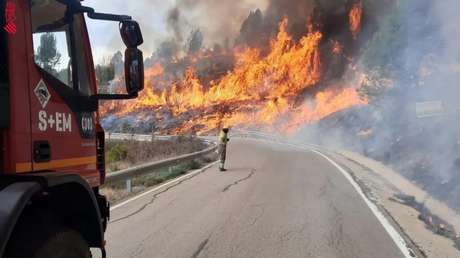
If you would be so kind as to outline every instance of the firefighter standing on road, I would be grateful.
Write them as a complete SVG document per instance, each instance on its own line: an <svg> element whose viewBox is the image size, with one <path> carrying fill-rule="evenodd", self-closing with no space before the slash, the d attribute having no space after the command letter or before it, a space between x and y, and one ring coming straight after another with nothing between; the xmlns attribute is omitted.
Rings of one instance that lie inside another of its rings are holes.
<svg viewBox="0 0 460 258"><path fill-rule="evenodd" d="M226 171L226 169L224 168L226 157L226 151L227 143L229 140L228 136L229 128L223 128L220 133L219 138L219 154L220 162L219 167L220 171Z"/></svg>

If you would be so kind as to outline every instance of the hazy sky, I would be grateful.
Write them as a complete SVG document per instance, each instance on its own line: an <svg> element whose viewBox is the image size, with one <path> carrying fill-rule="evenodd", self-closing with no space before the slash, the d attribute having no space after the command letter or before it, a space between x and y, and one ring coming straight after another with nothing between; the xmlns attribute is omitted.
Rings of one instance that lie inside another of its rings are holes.
<svg viewBox="0 0 460 258"><path fill-rule="evenodd" d="M179 5L181 17L180 21L183 28L183 33L186 34L193 29L199 29L203 32L205 39L205 44L211 44L215 42L206 42L213 38L221 41L227 36L232 36L237 33L242 22L248 15L250 11L260 7L263 10L266 6L267 0L135 0L131 1L127 0L86 0L81 3L87 6L93 7L96 11L109 13L124 14L129 15L139 22L144 36L144 44L140 47L144 52L144 57L149 57L162 41L168 38L172 38L174 34L172 30L168 28L167 19L169 11ZM100 21L87 19L88 28L90 35L94 58L96 62L100 62L103 57L109 56L118 50L124 50L124 46L121 40L118 30L118 23L114 22Z"/></svg>
<svg viewBox="0 0 460 258"><path fill-rule="evenodd" d="M165 16L168 11L173 5L173 0L157 1L162 4L155 4L156 1L140 0L131 1L123 0L87 0L82 3L87 6L93 7L96 11L109 13L124 14L131 16L140 23L143 33L145 43L140 48L145 52L145 56L149 56L153 50L155 45L160 39L168 36L165 24ZM111 55L118 50L125 50L118 29L118 22L92 20L87 18L87 23L91 41L94 57L97 63L105 56Z"/></svg>

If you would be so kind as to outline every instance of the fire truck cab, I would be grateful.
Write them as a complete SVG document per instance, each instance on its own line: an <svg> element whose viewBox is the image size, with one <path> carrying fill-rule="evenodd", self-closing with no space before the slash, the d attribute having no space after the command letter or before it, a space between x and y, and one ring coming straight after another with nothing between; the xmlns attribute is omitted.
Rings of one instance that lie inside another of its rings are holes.
<svg viewBox="0 0 460 258"><path fill-rule="evenodd" d="M99 13L75 0L0 0L0 214L0 257L10 258L21 257L49 258L54 257L91 257L90 248L100 248L105 258L104 234L109 216L109 204L99 192L99 187L105 182L104 132L99 122L98 103L100 99L134 99L143 88L143 54L137 47L143 43L142 35L138 24L130 16ZM98 94L90 44L85 18L119 22L121 38L126 45L125 58L125 68L126 94Z"/></svg>

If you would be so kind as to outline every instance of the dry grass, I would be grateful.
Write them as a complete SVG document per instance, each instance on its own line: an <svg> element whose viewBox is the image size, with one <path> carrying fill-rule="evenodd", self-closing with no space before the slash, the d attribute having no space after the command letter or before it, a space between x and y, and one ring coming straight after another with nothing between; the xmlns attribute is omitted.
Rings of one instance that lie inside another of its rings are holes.
<svg viewBox="0 0 460 258"><path fill-rule="evenodd" d="M141 142L126 140L121 141L119 140L107 142L107 166L108 170L114 171L130 167L130 166L151 161L159 160L202 150L207 147L202 141L194 137L178 137L172 140L156 140L152 142ZM204 157L172 167L171 169L166 168L154 171L150 174L132 178L132 193L126 192L126 181L104 185L101 190L111 203L116 203L120 201L145 190L148 188L187 173L188 171L200 168L218 158L214 152Z"/></svg>
<svg viewBox="0 0 460 258"><path fill-rule="evenodd" d="M132 192L127 192L126 185L125 181L116 183L106 184L101 190L103 194L107 197L110 202L115 203L146 190L151 187L164 182L185 174L191 170L200 168L214 159L211 157L199 160L190 161L180 165L175 166L170 169L166 168L154 171L150 174L135 177L131 179L132 185Z"/></svg>
<svg viewBox="0 0 460 258"><path fill-rule="evenodd" d="M206 146L199 138L188 136L179 136L171 140L155 140L152 142L145 142L129 140L112 140L107 142L106 155L107 167L109 171L114 171L130 167L130 166L147 162L152 161L160 160L184 154L195 152L206 148Z"/></svg>

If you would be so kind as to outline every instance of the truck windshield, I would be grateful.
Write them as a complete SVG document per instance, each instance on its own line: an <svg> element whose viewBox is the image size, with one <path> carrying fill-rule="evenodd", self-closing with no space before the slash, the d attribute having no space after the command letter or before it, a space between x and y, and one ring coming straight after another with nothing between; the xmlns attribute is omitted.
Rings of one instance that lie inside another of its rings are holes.
<svg viewBox="0 0 460 258"><path fill-rule="evenodd" d="M45 72L51 75L60 81L64 85L72 88L87 96L91 95L91 90L87 70L83 41L81 36L82 34L82 19L81 15L66 16L67 6L57 1L43 0L31 0L31 7L34 54L35 63Z"/></svg>

